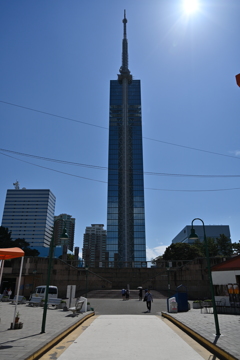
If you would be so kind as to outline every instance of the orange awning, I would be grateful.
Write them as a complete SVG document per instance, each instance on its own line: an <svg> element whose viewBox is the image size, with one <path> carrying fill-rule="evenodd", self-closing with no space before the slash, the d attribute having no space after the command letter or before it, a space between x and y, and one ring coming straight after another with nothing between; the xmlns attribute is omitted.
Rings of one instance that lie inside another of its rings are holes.
<svg viewBox="0 0 240 360"><path fill-rule="evenodd" d="M13 248L6 248L0 249L0 260L5 260L14 258L23 257L25 254L23 250L17 247Z"/></svg>

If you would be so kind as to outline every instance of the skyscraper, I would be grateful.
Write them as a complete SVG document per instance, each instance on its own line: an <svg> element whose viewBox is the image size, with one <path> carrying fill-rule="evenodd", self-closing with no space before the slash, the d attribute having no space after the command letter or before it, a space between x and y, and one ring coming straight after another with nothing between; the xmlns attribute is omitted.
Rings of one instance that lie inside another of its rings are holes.
<svg viewBox="0 0 240 360"><path fill-rule="evenodd" d="M29 243L31 247L40 246L49 247L53 231L55 204L56 198L50 190L40 189L19 189L18 181L15 185L15 189L11 190L7 190L6 198L2 220L2 226L7 227L12 233L12 240L19 238L24 239Z"/></svg>
<svg viewBox="0 0 240 360"><path fill-rule="evenodd" d="M85 263L85 267L87 265L91 267L101 267L101 265L105 259L106 243L106 231L103 224L92 224L91 227L86 227L85 234L84 233L83 243L82 256Z"/></svg>
<svg viewBox="0 0 240 360"><path fill-rule="evenodd" d="M61 243L61 239L60 239L63 232L63 229L66 228L68 236L68 241L67 248L72 251L73 251L74 243L75 220L76 219L71 217L73 216L66 214L61 214L57 216L54 216L54 244L57 245L62 245Z"/></svg>
<svg viewBox="0 0 240 360"><path fill-rule="evenodd" d="M145 226L144 193L143 164L142 135L141 102L141 95L140 80L133 80L130 72L128 68L128 58L127 23L126 14L124 10L123 29L122 52L122 64L120 68L117 80L110 80L109 148L108 169L108 199L107 222L107 244L106 249L108 256L109 266L133 266L137 267L142 266L146 259Z"/></svg>

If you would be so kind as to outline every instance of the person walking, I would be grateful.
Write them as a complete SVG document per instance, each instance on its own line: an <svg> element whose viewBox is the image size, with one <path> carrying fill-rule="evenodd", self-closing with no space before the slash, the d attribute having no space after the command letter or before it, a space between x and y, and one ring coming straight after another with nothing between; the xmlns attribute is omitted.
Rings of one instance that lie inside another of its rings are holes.
<svg viewBox="0 0 240 360"><path fill-rule="evenodd" d="M126 290L124 289L121 290L122 297L123 301L126 295Z"/></svg>
<svg viewBox="0 0 240 360"><path fill-rule="evenodd" d="M147 291L144 298L146 302L147 307L149 314L151 311L151 304L153 301L153 297L150 291L151 290L147 290Z"/></svg>

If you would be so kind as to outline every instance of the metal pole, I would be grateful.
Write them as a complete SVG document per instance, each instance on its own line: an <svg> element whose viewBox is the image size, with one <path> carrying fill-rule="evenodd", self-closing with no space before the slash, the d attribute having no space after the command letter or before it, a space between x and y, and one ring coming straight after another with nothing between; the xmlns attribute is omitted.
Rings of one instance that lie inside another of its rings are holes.
<svg viewBox="0 0 240 360"><path fill-rule="evenodd" d="M204 221L199 218L194 218L196 219L192 220L192 229L193 227L193 222L196 220L198 220L202 222L204 235L204 240L206 252L206 256L208 271L209 280L210 284L211 293L213 309L216 332L216 335L219 336L221 335L220 332L218 318L217 310L216 307L214 290L213 286L211 270L209 254L208 243L206 236Z"/></svg>
<svg viewBox="0 0 240 360"><path fill-rule="evenodd" d="M167 268L168 280L168 297L170 297L170 272L169 274L170 268Z"/></svg>
<svg viewBox="0 0 240 360"><path fill-rule="evenodd" d="M50 282L51 272L53 255L54 245L54 237L52 234L49 251L49 261L47 279L46 286L46 290L44 308L42 320L42 324L41 333L45 333L46 318L47 312L48 294Z"/></svg>
<svg viewBox="0 0 240 360"><path fill-rule="evenodd" d="M1 287L2 277L3 273L4 263L5 260L1 260L1 265L0 278L0 285Z"/></svg>
<svg viewBox="0 0 240 360"><path fill-rule="evenodd" d="M86 297L87 299L88 291L88 269L86 269Z"/></svg>
<svg viewBox="0 0 240 360"><path fill-rule="evenodd" d="M13 320L13 326L14 326L16 314L17 312L18 300L20 285L22 273L23 264L24 256L23 258L22 256L21 261L19 276L18 280L17 289L16 300L14 313Z"/></svg>

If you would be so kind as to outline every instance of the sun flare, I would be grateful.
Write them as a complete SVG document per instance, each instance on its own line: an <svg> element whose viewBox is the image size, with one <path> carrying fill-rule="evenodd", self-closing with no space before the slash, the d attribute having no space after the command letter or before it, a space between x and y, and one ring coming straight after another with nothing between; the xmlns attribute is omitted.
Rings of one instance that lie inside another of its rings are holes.
<svg viewBox="0 0 240 360"><path fill-rule="evenodd" d="M184 0L183 3L184 11L189 14L192 13L196 12L199 8L199 4L198 0Z"/></svg>

